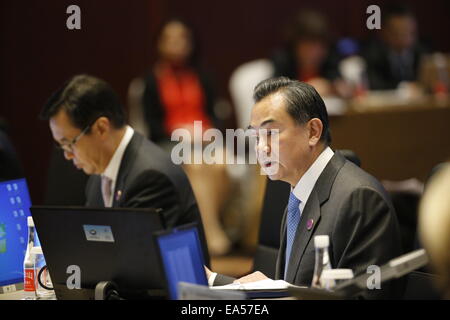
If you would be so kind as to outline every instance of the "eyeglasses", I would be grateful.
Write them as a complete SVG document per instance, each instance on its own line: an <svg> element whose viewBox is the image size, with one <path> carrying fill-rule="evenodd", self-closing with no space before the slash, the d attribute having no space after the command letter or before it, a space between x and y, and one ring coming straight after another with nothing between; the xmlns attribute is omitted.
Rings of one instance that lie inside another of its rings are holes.
<svg viewBox="0 0 450 320"><path fill-rule="evenodd" d="M88 125L82 132L71 141L68 143L60 144L56 142L55 143L56 147L59 149L63 150L64 152L73 153L74 149L73 148L74 146L84 134L86 134L92 125Z"/></svg>

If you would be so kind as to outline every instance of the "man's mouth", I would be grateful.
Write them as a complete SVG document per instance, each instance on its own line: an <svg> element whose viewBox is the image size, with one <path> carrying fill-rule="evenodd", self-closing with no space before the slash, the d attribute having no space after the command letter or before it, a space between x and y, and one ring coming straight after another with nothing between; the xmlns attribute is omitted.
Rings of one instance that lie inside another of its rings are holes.
<svg viewBox="0 0 450 320"><path fill-rule="evenodd" d="M264 168L268 168L272 166L273 164L273 162L269 161L265 162L264 161L263 166Z"/></svg>
<svg viewBox="0 0 450 320"><path fill-rule="evenodd" d="M275 166L276 165L276 161L266 159L264 160L260 160L259 162L263 169L264 168L270 168Z"/></svg>

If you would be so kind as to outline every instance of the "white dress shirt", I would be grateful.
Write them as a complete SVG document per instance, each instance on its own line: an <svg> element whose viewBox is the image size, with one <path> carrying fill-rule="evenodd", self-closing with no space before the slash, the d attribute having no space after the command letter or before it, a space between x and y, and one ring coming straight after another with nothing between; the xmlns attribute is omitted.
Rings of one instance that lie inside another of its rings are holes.
<svg viewBox="0 0 450 320"><path fill-rule="evenodd" d="M105 170L101 176L105 176L111 180L111 196L109 200L109 203L105 203L105 207L112 207L114 196L114 192L118 174L120 167L121 162L126 148L131 140L134 133L134 131L131 127L127 125L125 133L119 145L113 155L110 161Z"/></svg>
<svg viewBox="0 0 450 320"><path fill-rule="evenodd" d="M304 174L296 185L292 191L297 199L301 200L299 208L301 214L305 205L319 177L322 173L326 166L333 156L334 154L330 147L327 147L319 156L315 161Z"/></svg>

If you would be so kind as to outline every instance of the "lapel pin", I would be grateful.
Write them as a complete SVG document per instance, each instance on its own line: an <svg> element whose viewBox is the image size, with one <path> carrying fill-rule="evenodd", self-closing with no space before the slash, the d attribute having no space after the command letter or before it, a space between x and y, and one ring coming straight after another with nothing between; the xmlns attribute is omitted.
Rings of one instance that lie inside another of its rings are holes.
<svg viewBox="0 0 450 320"><path fill-rule="evenodd" d="M307 230L309 231L313 228L314 222L314 220L313 219L309 219L307 222Z"/></svg>
<svg viewBox="0 0 450 320"><path fill-rule="evenodd" d="M119 201L120 197L121 199L122 191L120 190L119 189L116 193L116 195L115 200L118 201Z"/></svg>

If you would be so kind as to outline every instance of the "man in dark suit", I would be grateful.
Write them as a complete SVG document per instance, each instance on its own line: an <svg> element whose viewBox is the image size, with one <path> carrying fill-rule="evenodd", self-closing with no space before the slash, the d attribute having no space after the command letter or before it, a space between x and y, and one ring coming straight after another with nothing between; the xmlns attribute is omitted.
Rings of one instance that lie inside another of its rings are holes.
<svg viewBox="0 0 450 320"><path fill-rule="evenodd" d="M350 268L357 274L366 272L369 265L381 266L389 260L402 254L398 225L393 207L384 189L378 181L329 147L331 140L326 109L323 101L315 89L308 84L281 77L265 80L255 87L254 96L256 103L252 110L250 127L255 130L257 144L256 148L259 163L270 179L285 181L291 185L291 192L281 227L281 243L276 266L276 278L283 279L292 284L310 287L313 275L315 260L314 235L328 235L330 240L329 252L332 268ZM398 296L397 288L383 283L382 290L375 290L369 296L383 298ZM271 139L260 138L261 129L265 129L272 134L278 135L278 146L271 145ZM220 275L210 274L210 283L219 284L229 283L232 279ZM262 273L257 272L239 279L240 282L260 280L266 278Z"/></svg>
<svg viewBox="0 0 450 320"><path fill-rule="evenodd" d="M72 161L76 167L90 176L86 188L87 207L161 208L167 227L171 227L196 221L200 230L200 234L203 235L203 228L199 210L189 182L183 170L172 162L169 156L157 146L126 125L124 113L118 98L112 89L106 82L88 75L78 75L66 82L50 99L41 113L41 118L49 120L52 135L58 146L63 150L65 158Z"/></svg>
<svg viewBox="0 0 450 320"><path fill-rule="evenodd" d="M378 38L370 40L363 48L362 54L367 64L367 73L370 90L381 90L396 89L401 82L413 84L410 88L415 88L415 84L419 79L419 69L421 60L428 51L426 47L417 39L417 25L416 20L412 12L406 6L390 5L383 9L382 20L382 27Z"/></svg>

